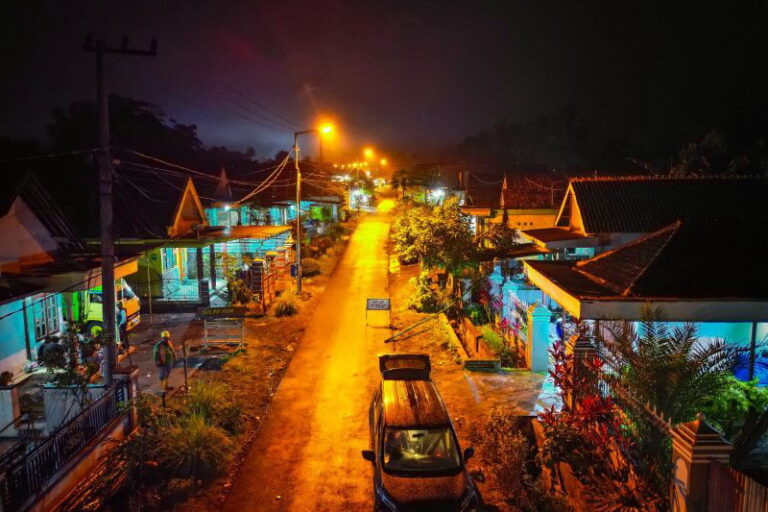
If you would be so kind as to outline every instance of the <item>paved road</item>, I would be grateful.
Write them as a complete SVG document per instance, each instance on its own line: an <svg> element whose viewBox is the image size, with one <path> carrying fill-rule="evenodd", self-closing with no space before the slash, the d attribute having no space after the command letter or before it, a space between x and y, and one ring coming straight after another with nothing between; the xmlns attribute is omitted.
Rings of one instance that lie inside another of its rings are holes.
<svg viewBox="0 0 768 512"><path fill-rule="evenodd" d="M330 280L313 318L273 399L267 419L262 425L224 507L225 511L308 511L371 510L371 467L359 454L368 446L367 411L372 390L378 378L376 353L389 351L382 341L389 335L386 317L371 318L379 327L366 327L364 306L366 297L386 297L388 260L385 246L391 218L385 213L393 202L384 200L376 213L365 216L351 239L344 256Z"/></svg>

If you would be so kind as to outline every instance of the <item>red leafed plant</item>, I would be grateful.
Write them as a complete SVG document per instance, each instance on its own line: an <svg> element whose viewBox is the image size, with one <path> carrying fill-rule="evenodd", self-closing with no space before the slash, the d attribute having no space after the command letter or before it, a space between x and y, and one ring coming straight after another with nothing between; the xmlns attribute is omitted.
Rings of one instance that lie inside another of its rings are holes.
<svg viewBox="0 0 768 512"><path fill-rule="evenodd" d="M597 358L577 363L564 342L558 341L549 349L553 362L549 373L560 390L565 407L561 410L550 408L539 415L546 437L541 454L542 462L553 470L558 463L567 463L584 488L584 496L594 510L602 512L623 511L665 511L666 499L638 475L632 463L636 459L635 446L630 435L631 427L626 417L612 399L599 394L595 385L597 375L602 369L602 362Z"/></svg>

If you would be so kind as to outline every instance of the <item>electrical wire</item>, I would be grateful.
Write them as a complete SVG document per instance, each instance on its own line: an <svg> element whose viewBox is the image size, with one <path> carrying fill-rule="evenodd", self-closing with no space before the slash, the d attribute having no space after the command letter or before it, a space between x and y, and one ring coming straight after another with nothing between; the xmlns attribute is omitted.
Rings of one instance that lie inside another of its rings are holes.
<svg viewBox="0 0 768 512"><path fill-rule="evenodd" d="M281 163L281 164L277 166L273 173L268 176L262 184L257 187L252 191L248 194L239 200L234 203L239 204L249 199L269 187L286 166L289 160L290 155L288 154Z"/></svg>
<svg viewBox="0 0 768 512"><path fill-rule="evenodd" d="M23 157L4 160L0 160L0 164L5 163L9 163L21 161L25 161L42 159L47 158L54 158L63 156L67 156L83 154L96 152L100 148L92 148L90 149L78 150L54 153L50 153L41 155L37 155L28 157Z"/></svg>

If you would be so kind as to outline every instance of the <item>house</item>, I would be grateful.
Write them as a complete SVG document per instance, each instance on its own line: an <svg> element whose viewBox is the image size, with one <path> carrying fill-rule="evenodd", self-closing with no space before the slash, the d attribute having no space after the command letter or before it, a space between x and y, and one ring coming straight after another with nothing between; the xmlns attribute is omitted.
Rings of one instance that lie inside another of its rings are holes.
<svg viewBox="0 0 768 512"><path fill-rule="evenodd" d="M735 345L754 346L768 335L768 282L762 269L763 255L756 249L761 234L766 232L768 217L761 204L768 191L768 180L739 178L632 178L572 180L558 217L559 226L546 230L535 230L524 233L536 243L551 252L540 259L523 261L523 273L500 284L505 306L504 314L539 351L540 359L546 366L546 349L552 340L568 335L566 326L576 321L600 329L601 322L618 320L639 321L646 307L660 308L671 325L680 322L698 323L700 337L705 339L722 338ZM591 249L596 254L575 259L568 249Z"/></svg>
<svg viewBox="0 0 768 512"><path fill-rule="evenodd" d="M3 241L0 251L0 371L17 375L28 363L36 360L39 346L48 336L64 334L69 321L83 321L87 312L82 308L87 294L96 293L101 284L100 257L74 233L71 224L54 199L33 174L9 173L3 177L7 186L0 194L0 237ZM115 278L119 280L137 271L136 253L124 255L115 262Z"/></svg>
<svg viewBox="0 0 768 512"><path fill-rule="evenodd" d="M289 226L250 226L238 224L212 225L209 221L195 182L190 177L159 176L149 173L135 173L129 177L122 177L123 184L115 190L115 249L117 254L140 252L138 272L128 279L132 288L144 299L143 307L154 312L171 311L192 311L201 306L225 303L223 294L229 279L237 272L257 261L260 270L280 281L293 260ZM227 181L226 175L223 171L218 180L208 180L216 184L208 201L221 201L230 189L219 186ZM99 246L97 225L88 221L83 227L87 239L92 246Z"/></svg>
<svg viewBox="0 0 768 512"><path fill-rule="evenodd" d="M554 226L548 228L523 230L523 235L538 245L552 252L554 258L578 258L589 257L631 241L680 219L702 222L716 221L731 224L767 217L761 203L768 192L768 180L762 179L715 177L674 178L659 176L628 176L630 177L576 178L571 179L559 209Z"/></svg>
<svg viewBox="0 0 768 512"><path fill-rule="evenodd" d="M477 232L481 232L486 226L505 222L508 227L519 230L545 229L554 226L558 211L557 206L561 201L567 184L563 179L546 175L527 175L505 174L500 187L496 184L472 180L470 175L465 193L466 199L463 212L470 216L473 228Z"/></svg>
<svg viewBox="0 0 768 512"><path fill-rule="evenodd" d="M526 278L550 299L562 313L580 321L596 323L618 320L640 322L647 308L659 308L672 325L681 322L697 322L700 339L725 339L730 344L754 348L757 343L768 339L768 279L764 271L765 257L754 246L754 234L766 231L766 223L747 223L735 225L676 221L668 226L591 258L579 261L524 261ZM720 251L712 251L714 231Z"/></svg>
<svg viewBox="0 0 768 512"><path fill-rule="evenodd" d="M246 186L236 180L229 180L224 169L215 183L198 183L206 214L211 226L274 226L287 225L295 222L296 184L280 180L268 186L256 194L251 194L254 186ZM345 193L342 186L324 178L313 177L302 182L302 191L301 208L305 216L318 223L335 223L341 221Z"/></svg>

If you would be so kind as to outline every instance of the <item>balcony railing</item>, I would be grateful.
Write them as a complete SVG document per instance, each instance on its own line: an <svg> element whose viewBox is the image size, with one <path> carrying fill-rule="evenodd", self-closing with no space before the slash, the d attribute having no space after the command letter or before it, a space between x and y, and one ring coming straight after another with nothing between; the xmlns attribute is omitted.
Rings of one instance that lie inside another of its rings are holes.
<svg viewBox="0 0 768 512"><path fill-rule="evenodd" d="M19 511L32 496L44 489L54 475L72 460L116 418L124 413L117 404L126 401L127 395L126 383L118 383L109 389L97 400L43 441L34 445L25 453L8 462L7 466L0 469L0 493L1 509L5 512Z"/></svg>

